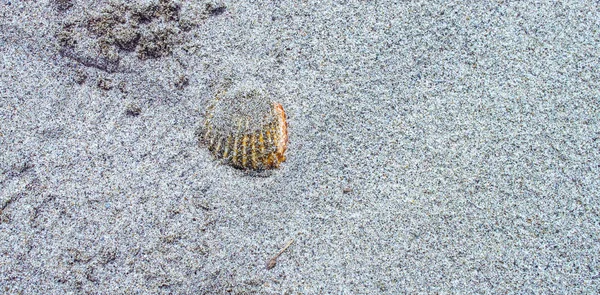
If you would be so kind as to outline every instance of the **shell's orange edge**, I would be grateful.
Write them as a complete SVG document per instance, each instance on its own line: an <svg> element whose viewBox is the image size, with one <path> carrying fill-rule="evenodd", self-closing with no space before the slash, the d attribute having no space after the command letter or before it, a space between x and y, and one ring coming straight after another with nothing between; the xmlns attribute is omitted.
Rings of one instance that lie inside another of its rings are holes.
<svg viewBox="0 0 600 295"><path fill-rule="evenodd" d="M274 107L278 117L279 121L279 131L281 135L277 144L277 149L276 154L278 162L282 162L286 160L286 158L284 154L287 148L289 141L287 127L286 114L284 110L282 105L278 103L274 103Z"/></svg>

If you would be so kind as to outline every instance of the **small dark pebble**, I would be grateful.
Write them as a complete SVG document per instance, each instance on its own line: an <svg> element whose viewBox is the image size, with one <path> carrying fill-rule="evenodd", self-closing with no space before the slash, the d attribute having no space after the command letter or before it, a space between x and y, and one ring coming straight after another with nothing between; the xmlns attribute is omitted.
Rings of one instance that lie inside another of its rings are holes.
<svg viewBox="0 0 600 295"><path fill-rule="evenodd" d="M72 7L73 5L72 1L70 0L53 0L54 4L58 10L63 11L68 9ZM10 5L10 1L8 4Z"/></svg>
<svg viewBox="0 0 600 295"><path fill-rule="evenodd" d="M181 90L185 88L185 87L189 85L189 81L188 77L184 75L180 75L175 82L175 85L177 89Z"/></svg>
<svg viewBox="0 0 600 295"><path fill-rule="evenodd" d="M123 81L118 84L118 89L123 93L128 93L126 85L127 84Z"/></svg>
<svg viewBox="0 0 600 295"><path fill-rule="evenodd" d="M105 90L107 91L112 89L113 88L112 83L113 82L109 79L103 78L99 78L101 79L98 79L97 85L100 89Z"/></svg>
<svg viewBox="0 0 600 295"><path fill-rule="evenodd" d="M226 11L226 7L224 6L216 6L216 7L209 3L205 5L205 11L211 16L217 16L222 14Z"/></svg>
<svg viewBox="0 0 600 295"><path fill-rule="evenodd" d="M141 109L140 107L134 104L129 104L126 108L126 115L130 116L135 117L140 115L142 110Z"/></svg>
<svg viewBox="0 0 600 295"><path fill-rule="evenodd" d="M80 85L84 83L87 79L87 74L85 71L78 69L75 73L73 78L76 83Z"/></svg>

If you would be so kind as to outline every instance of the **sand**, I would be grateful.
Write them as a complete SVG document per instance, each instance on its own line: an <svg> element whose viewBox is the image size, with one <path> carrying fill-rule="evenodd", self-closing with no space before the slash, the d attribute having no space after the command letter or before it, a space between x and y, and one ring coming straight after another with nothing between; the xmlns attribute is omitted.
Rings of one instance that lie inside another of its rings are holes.
<svg viewBox="0 0 600 295"><path fill-rule="evenodd" d="M120 2L63 0L39 1L2 1L0 12L0 293L13 294L360 294L451 293L588 294L600 292L600 5L592 0L561 3L497 1L466 5L461 1L278 1ZM289 127L288 159L278 169L264 175L236 169L215 160L195 135L218 85L226 73L237 80L256 80L286 109ZM271 270L267 262L293 239Z"/></svg>

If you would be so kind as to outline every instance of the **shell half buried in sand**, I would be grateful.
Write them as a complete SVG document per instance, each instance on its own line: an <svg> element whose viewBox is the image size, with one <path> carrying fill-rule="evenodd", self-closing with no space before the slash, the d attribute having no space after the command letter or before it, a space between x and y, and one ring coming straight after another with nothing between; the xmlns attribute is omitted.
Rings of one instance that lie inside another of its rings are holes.
<svg viewBox="0 0 600 295"><path fill-rule="evenodd" d="M284 154L287 148L288 141L286 115L281 104L270 101L263 91L249 85L233 86L217 95L214 101L208 108L205 121L203 126L199 131L199 141L208 147L215 157L234 167L242 169L263 170L278 168L286 158Z"/></svg>

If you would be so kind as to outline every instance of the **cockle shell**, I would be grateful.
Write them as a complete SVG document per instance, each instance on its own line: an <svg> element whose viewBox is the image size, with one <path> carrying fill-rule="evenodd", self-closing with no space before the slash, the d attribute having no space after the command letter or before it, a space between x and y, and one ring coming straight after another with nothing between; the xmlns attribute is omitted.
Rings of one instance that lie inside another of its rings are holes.
<svg viewBox="0 0 600 295"><path fill-rule="evenodd" d="M263 170L277 168L286 160L285 153L287 149L288 140L286 114L281 104L271 101L265 93L255 86L246 84L233 86L217 94L212 104L208 107L204 124L199 133L199 141L207 146L216 158L221 159L226 163L240 169Z"/></svg>

